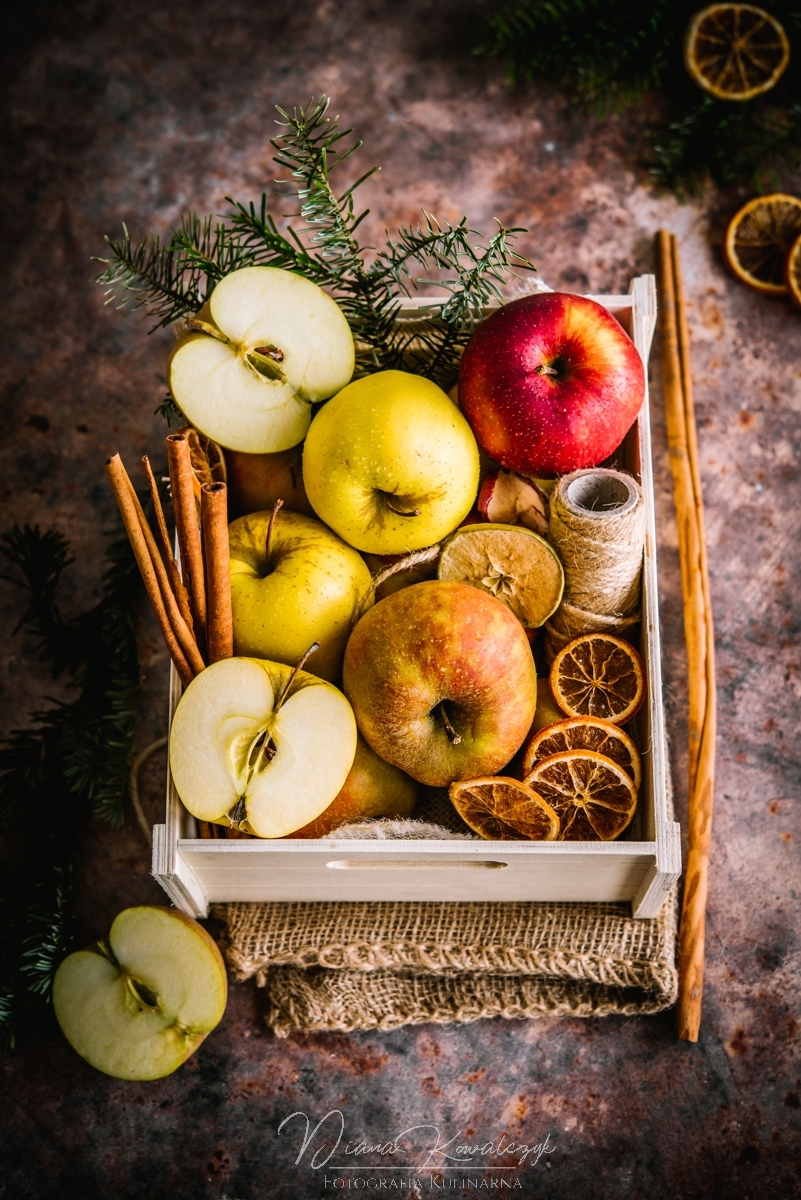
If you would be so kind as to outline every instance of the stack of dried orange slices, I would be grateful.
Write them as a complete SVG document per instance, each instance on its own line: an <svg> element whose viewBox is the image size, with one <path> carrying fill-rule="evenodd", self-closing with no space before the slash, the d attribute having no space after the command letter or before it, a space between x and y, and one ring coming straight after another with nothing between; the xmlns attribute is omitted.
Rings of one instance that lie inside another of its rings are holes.
<svg viewBox="0 0 801 1200"><path fill-rule="evenodd" d="M488 840L615 840L634 819L641 779L640 755L630 736L621 727L640 709L646 692L642 659L626 640L599 632L581 635L566 645L551 664L550 681L553 697L566 719L539 730L528 743L523 756L523 782L511 777L482 778L452 783L449 793L452 803L469 827Z"/></svg>

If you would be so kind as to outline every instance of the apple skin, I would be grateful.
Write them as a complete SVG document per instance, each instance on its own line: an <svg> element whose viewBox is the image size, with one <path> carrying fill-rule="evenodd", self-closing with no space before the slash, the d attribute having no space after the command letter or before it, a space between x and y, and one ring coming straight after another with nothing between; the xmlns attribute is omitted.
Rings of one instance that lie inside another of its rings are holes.
<svg viewBox="0 0 801 1200"><path fill-rule="evenodd" d="M314 674L333 683L340 677L344 652L360 604L371 583L370 571L359 554L316 519L281 509L274 522L269 567L264 553L271 512L254 513L230 523L229 532L231 588L235 656L258 657L294 666L315 640L321 645L309 662Z"/></svg>
<svg viewBox="0 0 801 1200"><path fill-rule="evenodd" d="M230 520L263 510L271 509L279 498L287 510L314 517L315 513L307 499L302 474L302 446L298 445L287 450L264 454L247 454L239 451L225 450L224 455L226 466Z"/></svg>
<svg viewBox="0 0 801 1200"><path fill-rule="evenodd" d="M325 837L338 827L353 822L379 818L400 819L411 816L417 800L418 784L408 775L379 757L359 733L354 762L341 791L326 810L312 822L288 836L297 839L308 839Z"/></svg>
<svg viewBox="0 0 801 1200"><path fill-rule="evenodd" d="M303 451L303 474L307 495L318 516L356 549L374 554L401 554L432 545L456 527L473 505L479 483L479 458L477 444L466 420L442 390L424 377L394 370L379 372L349 384L322 408L313 419Z"/></svg>
<svg viewBox="0 0 801 1200"><path fill-rule="evenodd" d="M529 475L554 476L599 464L616 449L635 420L645 396L645 372L638 351L614 317L593 299L564 293L548 293L522 297L498 309L477 327L466 347L460 367L459 401L482 449L504 467ZM544 366L557 374L538 373Z"/></svg>
<svg viewBox="0 0 801 1200"><path fill-rule="evenodd" d="M465 583L433 580L408 587L382 600L359 621L346 648L342 686L353 708L361 732L378 755L424 784L443 787L457 780L493 774L512 758L530 729L537 701L536 671L529 644L521 624L500 600ZM454 732L462 741L452 744L439 708L443 700Z"/></svg>

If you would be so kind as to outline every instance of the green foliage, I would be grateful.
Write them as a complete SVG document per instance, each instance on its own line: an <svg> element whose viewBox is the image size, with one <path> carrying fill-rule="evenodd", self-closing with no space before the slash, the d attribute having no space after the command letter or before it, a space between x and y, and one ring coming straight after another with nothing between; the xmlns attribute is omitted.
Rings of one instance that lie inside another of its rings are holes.
<svg viewBox="0 0 801 1200"><path fill-rule="evenodd" d="M510 246L520 229L502 228L486 242L463 221L443 226L425 212L421 226L401 229L369 261L356 233L370 210L356 211L355 191L380 168L371 168L339 194L333 187L331 175L361 147L361 141L346 143L353 130L339 130L337 119L327 116L329 101L324 97L289 113L279 108L283 133L273 141L278 165L289 174L285 181L299 205L300 228L281 233L267 209L266 195L258 206L229 200L231 213L220 221L189 214L165 243L153 235L134 244L125 227L122 241L107 241L112 253L97 281L106 287L107 301L122 309L143 310L157 328L198 311L219 279L234 269L255 265L273 266L297 272L327 290L336 299L350 324L356 345L356 376L391 368L414 369L447 388L455 381L459 356L484 303L499 293L510 268L535 269ZM445 300L433 299L411 331L395 324L401 301L421 283L433 284L449 293Z"/></svg>
<svg viewBox="0 0 801 1200"><path fill-rule="evenodd" d="M779 168L796 169L801 161L801 73L796 65L801 53L801 7L797 0L770 0L769 10L784 26L792 45L791 64L776 87L746 103L719 101L699 90L683 66L683 39L690 17L702 6L699 0L535 0L521 0L489 19L487 43L478 52L501 57L513 82L547 81L572 87L577 103L596 113L637 103L646 92L662 88L668 100L669 119L649 132L646 163L654 180L681 193L695 192L710 182L722 187L742 184L757 188L774 187Z"/></svg>
<svg viewBox="0 0 801 1200"><path fill-rule="evenodd" d="M101 599L93 609L73 619L64 618L56 599L62 574L73 561L64 535L27 526L15 528L0 539L0 552L13 573L0 576L27 592L27 605L15 632L25 629L35 640L41 659L49 663L54 676L66 675L77 698L31 714L31 727L15 731L0 744L0 822L7 850L0 888L0 1041L6 1050L14 1045L20 1023L48 999L53 975L68 946L73 866L79 838L94 813L113 827L121 825L129 759L135 735L135 705L139 684L139 668L132 616L139 597L138 571L126 536L109 543Z"/></svg>

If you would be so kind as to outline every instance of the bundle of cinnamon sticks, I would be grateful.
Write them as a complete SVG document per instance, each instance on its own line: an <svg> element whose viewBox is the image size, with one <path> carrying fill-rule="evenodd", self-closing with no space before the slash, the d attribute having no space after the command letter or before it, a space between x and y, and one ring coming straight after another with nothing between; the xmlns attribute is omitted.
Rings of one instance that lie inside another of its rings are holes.
<svg viewBox="0 0 801 1200"><path fill-rule="evenodd" d="M106 461L105 468L166 646L184 687L209 664L233 655L233 641L226 483L204 483L200 489L200 504L197 503L189 442L181 432L166 438L169 473L180 561L175 560L157 485L147 455L142 460L153 504L160 545L152 531L134 487L118 453Z"/></svg>

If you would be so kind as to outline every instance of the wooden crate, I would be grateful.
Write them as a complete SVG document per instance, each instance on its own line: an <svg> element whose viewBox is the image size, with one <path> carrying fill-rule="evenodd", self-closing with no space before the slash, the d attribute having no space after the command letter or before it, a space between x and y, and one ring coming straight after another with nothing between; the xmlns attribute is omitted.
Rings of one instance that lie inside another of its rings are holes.
<svg viewBox="0 0 801 1200"><path fill-rule="evenodd" d="M656 916L679 875L681 864L679 825L668 818L666 750L662 698L653 483L648 397L622 448L622 466L638 478L644 490L647 512L640 649L647 668L648 695L638 720L644 767L637 817L621 839L611 842L543 842L322 840L200 840L195 820L185 809L168 778L166 823L154 826L152 872L178 909L192 916L205 916L212 901L384 901L407 900L458 901L630 901L635 918ZM647 365L656 319L655 277L648 275L633 279L628 296L592 296L621 322ZM426 300L406 304L400 318L411 323ZM171 672L170 719L180 695L180 682Z"/></svg>

